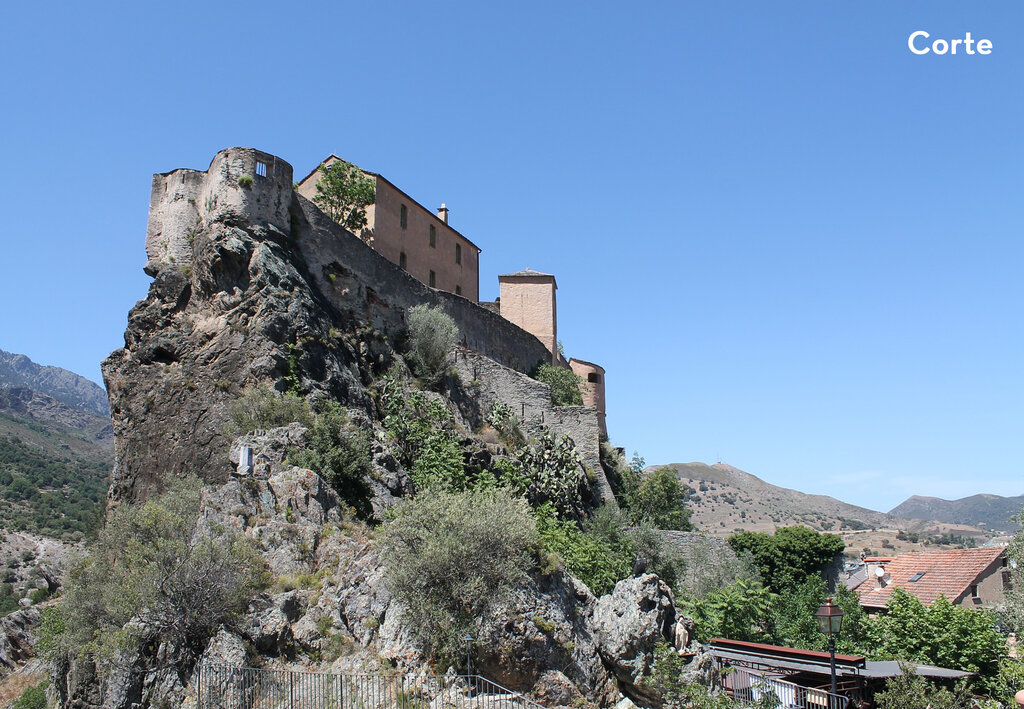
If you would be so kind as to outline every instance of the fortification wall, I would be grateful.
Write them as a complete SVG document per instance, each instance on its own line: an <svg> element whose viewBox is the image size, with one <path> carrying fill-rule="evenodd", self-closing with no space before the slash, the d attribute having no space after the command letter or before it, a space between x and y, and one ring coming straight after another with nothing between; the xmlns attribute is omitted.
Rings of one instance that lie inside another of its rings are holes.
<svg viewBox="0 0 1024 709"><path fill-rule="evenodd" d="M380 328L395 332L405 327L405 312L411 306L424 303L440 308L454 319L460 330L461 344L520 372L528 372L540 362L550 363L551 355L547 348L534 336L495 313L464 297L427 287L327 217L309 200L296 194L295 200L297 233L291 235L301 252L313 279L328 300L340 308L354 310Z"/></svg>
<svg viewBox="0 0 1024 709"><path fill-rule="evenodd" d="M260 227L268 237L289 239L302 255L312 280L326 300L339 309L351 311L393 334L405 329L405 310L422 302L442 309L457 321L463 344L516 370L527 372L541 362L550 362L551 354L536 337L465 297L427 287L327 217L312 202L294 193L292 166L278 157L250 148L228 148L217 153L207 171L181 169L153 176L147 239L147 273L153 276L166 267L180 268L193 266L192 237L216 222Z"/></svg>
<svg viewBox="0 0 1024 709"><path fill-rule="evenodd" d="M480 425L494 403L503 403L510 407L527 432L537 435L545 426L558 435L567 435L572 438L585 465L595 473L598 496L604 502L614 503L614 496L600 462L600 426L598 412L590 407L580 406L558 407L552 405L549 386L466 348L459 348L456 355L455 367L463 386L473 389L473 396L464 400L469 408L463 407L463 415L474 425Z"/></svg>

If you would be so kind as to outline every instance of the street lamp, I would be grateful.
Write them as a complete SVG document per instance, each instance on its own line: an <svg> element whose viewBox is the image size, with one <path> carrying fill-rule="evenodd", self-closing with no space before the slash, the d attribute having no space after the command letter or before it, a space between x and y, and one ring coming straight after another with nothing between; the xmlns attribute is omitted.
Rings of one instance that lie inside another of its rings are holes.
<svg viewBox="0 0 1024 709"><path fill-rule="evenodd" d="M837 694L837 687L835 661L835 636L840 632L844 613L840 607L832 603L832 598L827 598L825 604L821 605L815 615L818 621L821 632L827 635L830 655L831 683L831 694Z"/></svg>

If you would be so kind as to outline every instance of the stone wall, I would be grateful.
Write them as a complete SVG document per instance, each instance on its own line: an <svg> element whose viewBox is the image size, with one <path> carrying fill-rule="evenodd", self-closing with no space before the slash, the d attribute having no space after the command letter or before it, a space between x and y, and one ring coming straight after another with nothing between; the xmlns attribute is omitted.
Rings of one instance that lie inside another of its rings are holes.
<svg viewBox="0 0 1024 709"><path fill-rule="evenodd" d="M528 432L538 434L545 426L558 435L568 435L575 442L583 463L596 474L595 486L602 502L614 502L612 491L601 465L599 448L600 434L599 416L594 408L582 406L556 407L551 403L549 386L502 365L469 349L458 348L455 363L455 369L463 386L472 390L472 397L465 397L459 402L463 414L472 425L479 426L494 403L503 403L510 407Z"/></svg>
<svg viewBox="0 0 1024 709"><path fill-rule="evenodd" d="M293 240L300 250L314 281L326 298L339 308L352 310L373 323L377 327L393 333L405 328L405 312L411 306L424 303L440 308L454 319L459 327L461 343L517 371L528 372L541 362L550 363L552 354L537 338L504 318L464 297L426 286L332 221L308 200L296 194Z"/></svg>
<svg viewBox="0 0 1024 709"><path fill-rule="evenodd" d="M270 225L284 232L289 228L292 187L292 167L280 158L251 148L231 148L219 151L206 172L186 168L153 176L146 244L147 257L146 272L153 276L162 268L169 266L180 268L193 266L192 241L198 233L216 221Z"/></svg>

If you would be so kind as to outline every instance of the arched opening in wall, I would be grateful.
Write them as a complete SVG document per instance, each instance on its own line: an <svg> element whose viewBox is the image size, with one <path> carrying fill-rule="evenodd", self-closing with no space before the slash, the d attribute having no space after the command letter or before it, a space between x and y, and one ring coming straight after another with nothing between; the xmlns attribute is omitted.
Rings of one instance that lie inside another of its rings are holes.
<svg viewBox="0 0 1024 709"><path fill-rule="evenodd" d="M399 258L399 265L401 269L406 270L407 266L407 258L405 253L401 251Z"/></svg>
<svg viewBox="0 0 1024 709"><path fill-rule="evenodd" d="M600 383L601 379L599 373L592 372L587 374L587 381L590 383Z"/></svg>

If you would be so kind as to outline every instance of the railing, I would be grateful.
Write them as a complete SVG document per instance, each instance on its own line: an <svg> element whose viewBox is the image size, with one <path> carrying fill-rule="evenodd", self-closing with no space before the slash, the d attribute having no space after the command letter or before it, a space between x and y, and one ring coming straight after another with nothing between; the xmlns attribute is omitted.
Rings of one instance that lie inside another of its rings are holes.
<svg viewBox="0 0 1024 709"><path fill-rule="evenodd" d="M735 700L742 702L755 702L774 696L780 709L845 709L848 702L847 697L822 690L803 687L786 681L769 678L735 667L723 677L723 685L732 695Z"/></svg>
<svg viewBox="0 0 1024 709"><path fill-rule="evenodd" d="M238 667L205 664L197 668L192 695L186 705L202 709L543 709L540 705L517 693L478 675L457 676L381 675L370 674L352 675Z"/></svg>

